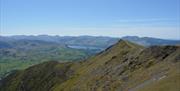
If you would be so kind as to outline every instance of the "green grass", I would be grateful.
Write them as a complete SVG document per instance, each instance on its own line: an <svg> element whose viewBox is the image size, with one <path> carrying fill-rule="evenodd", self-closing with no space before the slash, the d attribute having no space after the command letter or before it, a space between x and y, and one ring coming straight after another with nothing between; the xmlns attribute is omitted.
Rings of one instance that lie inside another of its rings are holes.
<svg viewBox="0 0 180 91"><path fill-rule="evenodd" d="M180 89L180 69L178 67L180 66L176 65L177 66L173 65L175 66L171 69L170 68L168 75L167 73L167 77L161 79L155 82L153 82L153 83L146 86L137 90L138 91L179 91Z"/></svg>

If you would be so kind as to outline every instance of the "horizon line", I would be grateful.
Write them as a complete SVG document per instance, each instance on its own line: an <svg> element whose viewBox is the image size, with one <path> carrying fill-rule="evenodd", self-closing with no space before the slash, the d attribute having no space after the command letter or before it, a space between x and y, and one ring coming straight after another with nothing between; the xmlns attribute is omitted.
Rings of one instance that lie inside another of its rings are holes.
<svg viewBox="0 0 180 91"><path fill-rule="evenodd" d="M113 36L99 35L61 35L47 34L25 34L27 35L23 34L16 34L10 35L12 34L8 35L0 35L0 37L6 37L21 36L31 36L35 37L40 36L47 36L56 37L54 36L63 37L105 37L116 38L131 37L146 38L153 38L157 39L170 40L176 40L180 41L180 39L176 39L166 38L161 38L148 36L144 36L130 35L121 36L117 37Z"/></svg>

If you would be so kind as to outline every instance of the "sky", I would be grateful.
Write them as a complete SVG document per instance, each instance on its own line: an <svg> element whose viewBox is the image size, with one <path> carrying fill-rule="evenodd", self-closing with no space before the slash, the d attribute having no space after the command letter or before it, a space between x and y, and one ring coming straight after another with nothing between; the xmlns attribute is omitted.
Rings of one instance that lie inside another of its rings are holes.
<svg viewBox="0 0 180 91"><path fill-rule="evenodd" d="M72 36L86 35L101 36L109 36L116 37L129 36L152 37L167 39L180 39L180 0L0 0L0 35L40 35L45 34L49 35Z"/></svg>

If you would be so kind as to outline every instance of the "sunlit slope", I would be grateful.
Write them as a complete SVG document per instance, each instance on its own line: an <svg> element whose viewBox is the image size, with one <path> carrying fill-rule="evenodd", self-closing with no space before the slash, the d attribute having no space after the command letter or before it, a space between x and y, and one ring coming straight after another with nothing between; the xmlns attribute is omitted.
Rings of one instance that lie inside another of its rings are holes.
<svg viewBox="0 0 180 91"><path fill-rule="evenodd" d="M179 51L180 47L174 46L156 46L148 48L144 48L140 46L127 41L120 40L117 44L111 47L100 54L96 56L91 58L85 62L80 65L81 67L77 68L77 69L74 76L73 77L62 84L58 85L55 86L53 90L56 91L110 91L133 91L138 90L138 86L141 88L139 85L148 83L148 84L144 86L147 86L153 83L151 83L151 79L161 79L161 77L165 79L168 75L169 72L176 67L175 69L176 69L174 73L177 74L178 70L179 70L178 65L180 53ZM173 86L174 88L174 85L169 86ZM141 86L144 87L143 85Z"/></svg>

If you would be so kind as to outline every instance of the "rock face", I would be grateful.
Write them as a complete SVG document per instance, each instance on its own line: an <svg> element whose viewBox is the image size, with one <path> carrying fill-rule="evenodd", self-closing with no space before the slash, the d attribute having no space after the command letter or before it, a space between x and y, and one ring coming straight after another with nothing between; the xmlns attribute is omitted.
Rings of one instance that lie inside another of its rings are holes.
<svg viewBox="0 0 180 91"><path fill-rule="evenodd" d="M146 48L141 46L124 40L120 40L119 42L103 51L95 56L91 57L85 61L77 63L68 63L48 62L33 66L25 70L15 72L4 79L0 89L3 91L178 91L180 88L179 83L180 85L180 46L153 46Z"/></svg>

